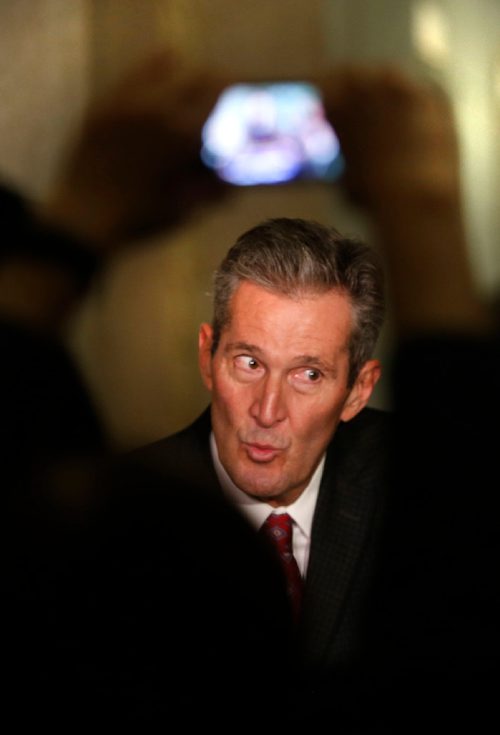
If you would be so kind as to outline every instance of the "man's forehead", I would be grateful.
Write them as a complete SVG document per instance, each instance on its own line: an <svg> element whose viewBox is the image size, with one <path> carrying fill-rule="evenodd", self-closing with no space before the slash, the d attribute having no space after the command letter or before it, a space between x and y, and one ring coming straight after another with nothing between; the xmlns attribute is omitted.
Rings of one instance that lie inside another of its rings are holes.
<svg viewBox="0 0 500 735"><path fill-rule="evenodd" d="M311 289L305 289L292 293L285 293L279 290L265 287L252 281L245 280L241 282L235 290L230 300L228 312L229 318L228 323L234 324L235 318L238 322L263 316L270 311L277 309L282 313L289 313L294 315L311 311L311 307L323 313L325 318L333 322L349 320L352 324L353 316L353 309L351 299L343 289L337 288L319 291Z"/></svg>
<svg viewBox="0 0 500 735"><path fill-rule="evenodd" d="M241 349L255 354L260 350L276 347L293 357L309 357L312 361L324 360L326 356L347 349L351 330L352 318L352 310L348 298L338 289L319 294L315 293L295 298L259 286L249 282L243 282L233 296L230 312L230 318L221 335L225 349Z"/></svg>

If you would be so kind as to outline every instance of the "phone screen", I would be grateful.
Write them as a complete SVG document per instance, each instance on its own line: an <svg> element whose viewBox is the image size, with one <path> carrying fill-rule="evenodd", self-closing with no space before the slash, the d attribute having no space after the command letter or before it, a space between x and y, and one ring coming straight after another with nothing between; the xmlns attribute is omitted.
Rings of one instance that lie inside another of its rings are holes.
<svg viewBox="0 0 500 735"><path fill-rule="evenodd" d="M337 135L326 118L320 92L313 84L306 82L287 82L245 83L233 85L223 91L203 128L201 156L204 163L216 172L221 179L232 184L243 186L282 183L298 179L316 179L334 181L343 171L343 160Z"/></svg>

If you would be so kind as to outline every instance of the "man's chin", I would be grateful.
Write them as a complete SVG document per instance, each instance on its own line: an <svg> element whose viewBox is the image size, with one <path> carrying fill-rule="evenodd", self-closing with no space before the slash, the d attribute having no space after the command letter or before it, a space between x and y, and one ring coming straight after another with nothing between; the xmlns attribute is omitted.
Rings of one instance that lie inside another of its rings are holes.
<svg viewBox="0 0 500 735"><path fill-rule="evenodd" d="M251 476L243 474L236 478L236 483L239 488L249 496L257 500L278 506L283 504L283 496L288 490L287 486L284 486L282 474L278 479L274 473L265 472L264 469L260 472L252 472Z"/></svg>

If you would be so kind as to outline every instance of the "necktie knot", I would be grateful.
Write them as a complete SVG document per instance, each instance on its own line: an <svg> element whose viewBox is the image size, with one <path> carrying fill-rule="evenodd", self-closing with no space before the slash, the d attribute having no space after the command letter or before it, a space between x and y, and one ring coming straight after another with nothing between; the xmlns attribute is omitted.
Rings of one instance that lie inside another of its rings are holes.
<svg viewBox="0 0 500 735"><path fill-rule="evenodd" d="M263 531L271 541L277 549L282 558L286 560L292 555L292 522L291 517L287 514L273 514L268 516L263 526Z"/></svg>
<svg viewBox="0 0 500 735"><path fill-rule="evenodd" d="M298 619L302 597L303 582L300 573L296 560L293 554L293 548L292 544L293 536L293 525L291 517L286 513L281 514L271 513L263 524L261 530L264 535L271 543L276 552L279 559L286 578L288 595L290 599L295 622Z"/></svg>

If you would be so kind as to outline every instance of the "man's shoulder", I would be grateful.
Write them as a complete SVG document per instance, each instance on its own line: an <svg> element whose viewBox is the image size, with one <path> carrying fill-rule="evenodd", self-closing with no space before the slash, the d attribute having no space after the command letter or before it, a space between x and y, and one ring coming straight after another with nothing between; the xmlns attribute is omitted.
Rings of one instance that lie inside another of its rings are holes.
<svg viewBox="0 0 500 735"><path fill-rule="evenodd" d="M211 430L210 411L208 407L191 423L179 430L134 449L130 454L139 455L153 454L157 451L168 450L186 443L194 443L199 442L205 445L208 440Z"/></svg>
<svg viewBox="0 0 500 735"><path fill-rule="evenodd" d="M336 436L347 439L352 442L355 438L367 443L385 444L390 437L393 427L394 421L394 417L391 411L378 408L366 407L352 419L350 421L341 423L337 431Z"/></svg>
<svg viewBox="0 0 500 735"><path fill-rule="evenodd" d="M328 448L327 457L329 465L335 465L341 472L353 477L368 473L373 476L380 476L388 469L393 441L393 414L389 411L376 408L366 407L350 421L340 424Z"/></svg>
<svg viewBox="0 0 500 735"><path fill-rule="evenodd" d="M209 444L209 438L211 429L210 412L207 408L198 418L185 428L175 433L162 438L128 452L127 458L130 462L141 465L170 476L177 476L197 482L206 478L212 471L212 465Z"/></svg>

